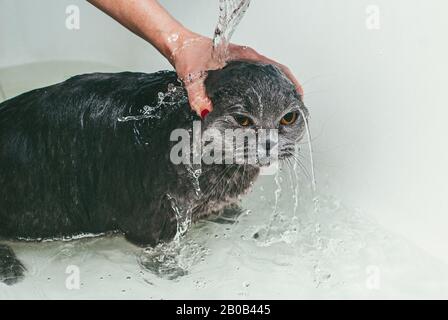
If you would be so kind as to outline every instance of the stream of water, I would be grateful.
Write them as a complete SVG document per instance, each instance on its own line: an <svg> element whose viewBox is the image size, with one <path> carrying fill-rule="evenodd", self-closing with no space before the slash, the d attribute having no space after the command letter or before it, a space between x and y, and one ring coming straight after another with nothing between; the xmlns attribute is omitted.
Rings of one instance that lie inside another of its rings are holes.
<svg viewBox="0 0 448 320"><path fill-rule="evenodd" d="M247 10L250 4L251 0L219 0L219 15L218 22L215 29L213 40L213 58L220 62L222 64L228 60L228 48L232 36Z"/></svg>

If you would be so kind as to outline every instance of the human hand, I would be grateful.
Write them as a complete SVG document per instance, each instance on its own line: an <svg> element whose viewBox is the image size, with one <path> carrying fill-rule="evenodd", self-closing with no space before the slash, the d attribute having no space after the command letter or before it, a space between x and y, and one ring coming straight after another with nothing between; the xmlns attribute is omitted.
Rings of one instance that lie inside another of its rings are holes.
<svg viewBox="0 0 448 320"><path fill-rule="evenodd" d="M223 68L229 62L235 60L243 60L273 64L279 67L292 82L295 86L299 94L303 97L303 90L300 84L289 69L285 66L260 54L253 49L246 46L241 46L233 44L229 44L226 61L220 61L213 58L213 44L211 39L194 33L191 33L179 39L175 39L179 46L174 47L171 53L170 61L174 67L180 79L183 81L188 94L190 104L192 108L203 119L213 108L212 103L207 95L204 82L207 76L207 70L214 70Z"/></svg>
<svg viewBox="0 0 448 320"><path fill-rule="evenodd" d="M168 59L175 69L180 79L184 82L192 109L203 118L212 110L212 104L206 93L204 82L207 76L207 70L214 70L222 68L231 60L242 60L274 64L280 68L295 85L299 94L303 96L303 89L288 68L258 53L249 47L230 44L227 53L225 60L213 58L213 43L211 39L192 32L184 27L177 21L155 0L130 1L126 0L87 0L118 21L130 30L152 44L156 48Z"/></svg>

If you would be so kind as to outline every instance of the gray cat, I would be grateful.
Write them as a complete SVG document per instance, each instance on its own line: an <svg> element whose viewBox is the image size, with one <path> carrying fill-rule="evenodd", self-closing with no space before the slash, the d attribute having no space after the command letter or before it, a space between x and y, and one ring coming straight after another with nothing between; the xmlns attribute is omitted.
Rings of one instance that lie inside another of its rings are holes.
<svg viewBox="0 0 448 320"><path fill-rule="evenodd" d="M193 221L214 214L235 214L239 197L247 192L258 175L263 162L247 163L187 165L173 163L171 154L178 141L172 141L171 133L177 129L191 130L194 121L201 121L190 109L185 91L178 81L174 72L162 72L147 74L126 72L115 74L89 74L74 77L62 83L26 93L0 104L0 236L4 239L41 239L67 237L82 233L122 232L129 241L141 246L154 246L161 242L170 241L178 233L186 213ZM256 133L262 129L278 129L278 140L264 145L267 152L276 144L279 160L291 157L297 144L304 135L307 110L293 85L277 67L258 63L232 62L222 70L210 71L205 84L215 109L202 122L202 132L212 129L223 134L226 129L251 129ZM9 247L2 245L0 249L0 281L11 284L22 277L25 269ZM250 147L246 141L243 152Z"/></svg>

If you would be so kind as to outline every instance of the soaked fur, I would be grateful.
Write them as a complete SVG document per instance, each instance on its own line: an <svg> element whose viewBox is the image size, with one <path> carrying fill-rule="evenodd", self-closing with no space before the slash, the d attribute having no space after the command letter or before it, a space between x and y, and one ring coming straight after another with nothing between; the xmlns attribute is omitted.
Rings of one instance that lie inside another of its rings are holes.
<svg viewBox="0 0 448 320"><path fill-rule="evenodd" d="M128 240L138 245L153 246L160 242L172 240L178 230L175 208L190 209L194 220L233 205L247 192L259 173L259 165L203 165L199 181L200 193L191 176L191 167L173 164L170 160L170 150L175 142L170 142L170 133L177 128L191 129L193 120L201 120L190 111L185 92L172 71L149 74L124 72L116 74L89 74L74 77L62 83L29 92L0 104L0 237L8 239L36 239L67 237L82 233L123 232ZM241 114L251 116L254 128L279 128L280 159L288 157L303 134L305 120L301 117L292 127L279 127L279 118L291 110L307 112L291 82L274 66L241 62L233 62L223 70L211 71L205 85L214 105L214 111L202 122L202 129L214 128L220 131L241 127L234 118ZM0 280L10 284L14 282L11 278L19 279L25 269L8 247L0 246ZM161 101L158 92L172 92Z"/></svg>

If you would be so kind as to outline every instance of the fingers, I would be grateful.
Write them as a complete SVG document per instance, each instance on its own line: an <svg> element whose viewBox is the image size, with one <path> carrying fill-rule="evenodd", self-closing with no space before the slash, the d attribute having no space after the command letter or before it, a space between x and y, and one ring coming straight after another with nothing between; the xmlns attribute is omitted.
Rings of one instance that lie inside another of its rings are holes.
<svg viewBox="0 0 448 320"><path fill-rule="evenodd" d="M293 84L296 88L297 91L302 98L304 96L304 92L303 88L299 82L292 73L289 68L271 59L260 54L255 50L249 47L245 46L231 45L230 49L231 51L231 60L243 60L256 61L266 63L273 64L280 68L285 74Z"/></svg>
<svg viewBox="0 0 448 320"><path fill-rule="evenodd" d="M211 100L208 98L205 87L203 78L201 78L186 84L186 89L188 94L189 102L191 107L201 118L205 118L206 115L213 109Z"/></svg>
<svg viewBox="0 0 448 320"><path fill-rule="evenodd" d="M250 47L231 44L229 48L230 54L229 58L231 59L229 60L241 60L256 61L260 61L260 62L265 59L269 60L258 53L258 52L251 48Z"/></svg>

